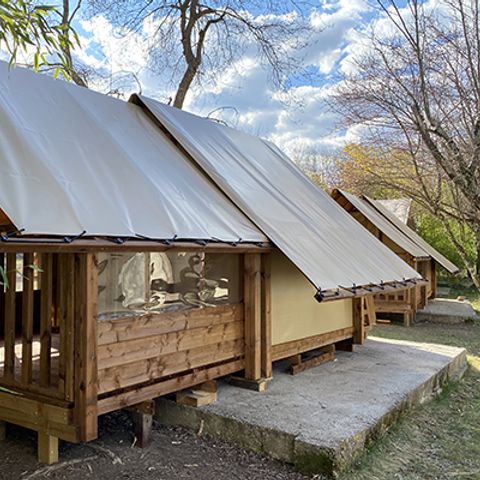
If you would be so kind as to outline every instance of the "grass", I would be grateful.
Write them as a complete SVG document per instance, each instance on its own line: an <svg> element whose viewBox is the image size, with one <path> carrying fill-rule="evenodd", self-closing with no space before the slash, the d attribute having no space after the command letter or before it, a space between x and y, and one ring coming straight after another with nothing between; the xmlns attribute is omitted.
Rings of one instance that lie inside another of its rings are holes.
<svg viewBox="0 0 480 480"><path fill-rule="evenodd" d="M378 326L371 334L377 337L425 342L465 347L468 352L469 368L463 380L449 386L433 401L410 412L392 427L383 438L374 444L363 456L356 467L342 476L340 480L407 480L480 479L480 321L471 324L447 325L424 323L408 328L398 325Z"/></svg>

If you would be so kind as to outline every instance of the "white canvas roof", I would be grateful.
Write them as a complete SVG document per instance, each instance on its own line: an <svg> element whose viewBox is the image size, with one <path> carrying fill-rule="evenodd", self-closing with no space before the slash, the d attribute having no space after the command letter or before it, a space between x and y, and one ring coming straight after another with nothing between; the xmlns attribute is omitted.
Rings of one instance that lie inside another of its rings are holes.
<svg viewBox="0 0 480 480"><path fill-rule="evenodd" d="M450 273L455 274L459 271L458 267L451 262L434 248L412 229L402 222L379 202L364 196L363 198L371 205L376 208L378 212L384 216L389 221L400 231L407 237L414 242L425 251L444 268Z"/></svg>
<svg viewBox="0 0 480 480"><path fill-rule="evenodd" d="M336 191L347 200L388 238L414 257L417 258L429 258L430 254L410 239L400 231L388 220L375 209L370 203L347 192L340 190L334 190L334 198Z"/></svg>
<svg viewBox="0 0 480 480"><path fill-rule="evenodd" d="M238 207L243 211L310 280L317 289L332 289L341 286L361 285L421 277L417 273L352 218L329 196L308 180L288 158L274 145L258 138L168 106L148 98L134 96L131 101L141 104L153 114L163 126L195 160L199 165Z"/></svg>
<svg viewBox="0 0 480 480"><path fill-rule="evenodd" d="M178 150L142 109L135 105L19 68L9 71L6 63L0 62L0 206L18 229L25 229L24 234L73 235L85 231L87 235L122 237L140 235L155 239L209 239L214 238L226 241L266 241L265 237L199 169L194 163Z"/></svg>

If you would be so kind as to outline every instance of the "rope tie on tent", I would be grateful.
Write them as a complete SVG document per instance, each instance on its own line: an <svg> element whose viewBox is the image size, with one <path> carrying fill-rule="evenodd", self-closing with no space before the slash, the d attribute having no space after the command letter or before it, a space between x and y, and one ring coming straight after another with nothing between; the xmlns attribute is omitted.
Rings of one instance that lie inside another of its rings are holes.
<svg viewBox="0 0 480 480"><path fill-rule="evenodd" d="M236 247L242 240L242 238L239 238L239 239L235 241L227 240L222 240L216 237L212 237L212 241L218 242L220 243L224 243L231 246Z"/></svg>
<svg viewBox="0 0 480 480"><path fill-rule="evenodd" d="M172 244L178 237L177 233L170 239L156 239L149 237L136 233L135 232L135 236L141 239L155 242L163 244L168 246Z"/></svg>
<svg viewBox="0 0 480 480"><path fill-rule="evenodd" d="M8 240L12 237L18 236L16 235L23 233L21 232L25 231L25 228L21 228L23 229L12 231L0 236L1 240L5 242L10 241Z"/></svg>
<svg viewBox="0 0 480 480"><path fill-rule="evenodd" d="M209 241L209 240L202 239L198 239L194 241L196 243L202 246L204 246L208 245Z"/></svg>
<svg viewBox="0 0 480 480"><path fill-rule="evenodd" d="M385 289L385 285L382 279L380 282L380 284L370 283L369 286L372 287L381 288L379 289L383 290ZM371 289L368 291L372 291L372 289Z"/></svg>
<svg viewBox="0 0 480 480"><path fill-rule="evenodd" d="M63 239L64 242L69 244L85 235L86 234L86 230L83 230L81 233L75 236L65 236Z"/></svg>
<svg viewBox="0 0 480 480"><path fill-rule="evenodd" d="M107 239L106 240L119 245L122 245L128 240L123 238L117 237L110 237L106 236L101 238Z"/></svg>

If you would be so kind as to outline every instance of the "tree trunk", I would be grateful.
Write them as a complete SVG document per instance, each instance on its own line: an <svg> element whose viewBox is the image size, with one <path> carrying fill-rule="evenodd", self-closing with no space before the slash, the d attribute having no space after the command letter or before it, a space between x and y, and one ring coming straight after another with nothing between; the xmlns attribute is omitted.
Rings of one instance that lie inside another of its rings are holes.
<svg viewBox="0 0 480 480"><path fill-rule="evenodd" d="M174 101L173 105L177 108L182 109L183 107L186 95L193 81L198 70L198 67L194 65L188 65L186 71L185 71L177 90Z"/></svg>

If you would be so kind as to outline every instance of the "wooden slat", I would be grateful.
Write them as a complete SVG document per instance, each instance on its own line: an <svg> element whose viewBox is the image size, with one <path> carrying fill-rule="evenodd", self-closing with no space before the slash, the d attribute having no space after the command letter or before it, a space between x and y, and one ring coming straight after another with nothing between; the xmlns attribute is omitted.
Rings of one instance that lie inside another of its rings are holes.
<svg viewBox="0 0 480 480"><path fill-rule="evenodd" d="M22 371L21 375L22 383L29 384L32 382L32 353L33 331L34 290L34 271L32 267L33 263L33 253L24 253L23 280L22 307Z"/></svg>
<svg viewBox="0 0 480 480"><path fill-rule="evenodd" d="M240 339L244 339L244 325L243 321L237 321L213 326L175 332L162 335L121 342L98 347L98 370L123 365L133 362L157 357L161 355L189 350L198 347L212 345L225 341Z"/></svg>
<svg viewBox="0 0 480 480"><path fill-rule="evenodd" d="M60 328L59 371L59 390L66 400L73 401L74 397L74 317L75 313L74 306L74 297L75 267L73 254L59 254L57 264L57 279L58 279L56 304L57 306L57 320Z"/></svg>
<svg viewBox="0 0 480 480"><path fill-rule="evenodd" d="M98 371L98 390L99 394L113 391L150 381L159 380L163 377L220 362L240 357L244 352L244 343L243 338L239 340L225 341L212 345L203 346L180 352L172 353L152 358Z"/></svg>
<svg viewBox="0 0 480 480"><path fill-rule="evenodd" d="M96 261L94 254L88 253L75 255L75 392L75 423L79 426L81 440L88 441L95 439L98 434L97 402L97 311L98 283Z"/></svg>
<svg viewBox="0 0 480 480"><path fill-rule="evenodd" d="M239 371L244 368L244 359L239 359L214 366L197 370L182 376L177 376L173 378L159 379L159 382L144 386L140 386L132 390L115 395L109 396L98 401L98 414L100 415L148 400L184 389L191 387L205 381L222 377Z"/></svg>
<svg viewBox="0 0 480 480"><path fill-rule="evenodd" d="M258 254L244 254L244 295L245 317L245 378L252 380L256 380L261 378L261 281L261 256Z"/></svg>
<svg viewBox="0 0 480 480"><path fill-rule="evenodd" d="M40 327L40 341L41 345L40 358L40 385L47 388L51 383L51 345L52 323L52 304L53 300L52 293L53 288L52 269L52 254L46 253L41 255L41 304Z"/></svg>
<svg viewBox="0 0 480 480"><path fill-rule="evenodd" d="M4 378L7 380L14 380L15 376L15 340L16 306L16 253L7 253L6 272L9 284L5 294L4 343L5 356L4 365Z"/></svg>
<svg viewBox="0 0 480 480"><path fill-rule="evenodd" d="M272 378L272 323L271 300L271 254L262 254L262 302L261 335L261 375L265 378Z"/></svg>
<svg viewBox="0 0 480 480"><path fill-rule="evenodd" d="M185 310L180 312L168 313L153 313L137 317L131 317L109 321L100 321L98 325L98 346L125 341L150 337L168 333L175 332L204 327L211 327L215 325L243 320L243 304L234 304L201 309L201 308Z"/></svg>
<svg viewBox="0 0 480 480"><path fill-rule="evenodd" d="M353 334L353 327L349 327L297 340L275 345L272 348L272 357L273 361L287 358L295 355L301 353L318 348L347 339L352 338Z"/></svg>

